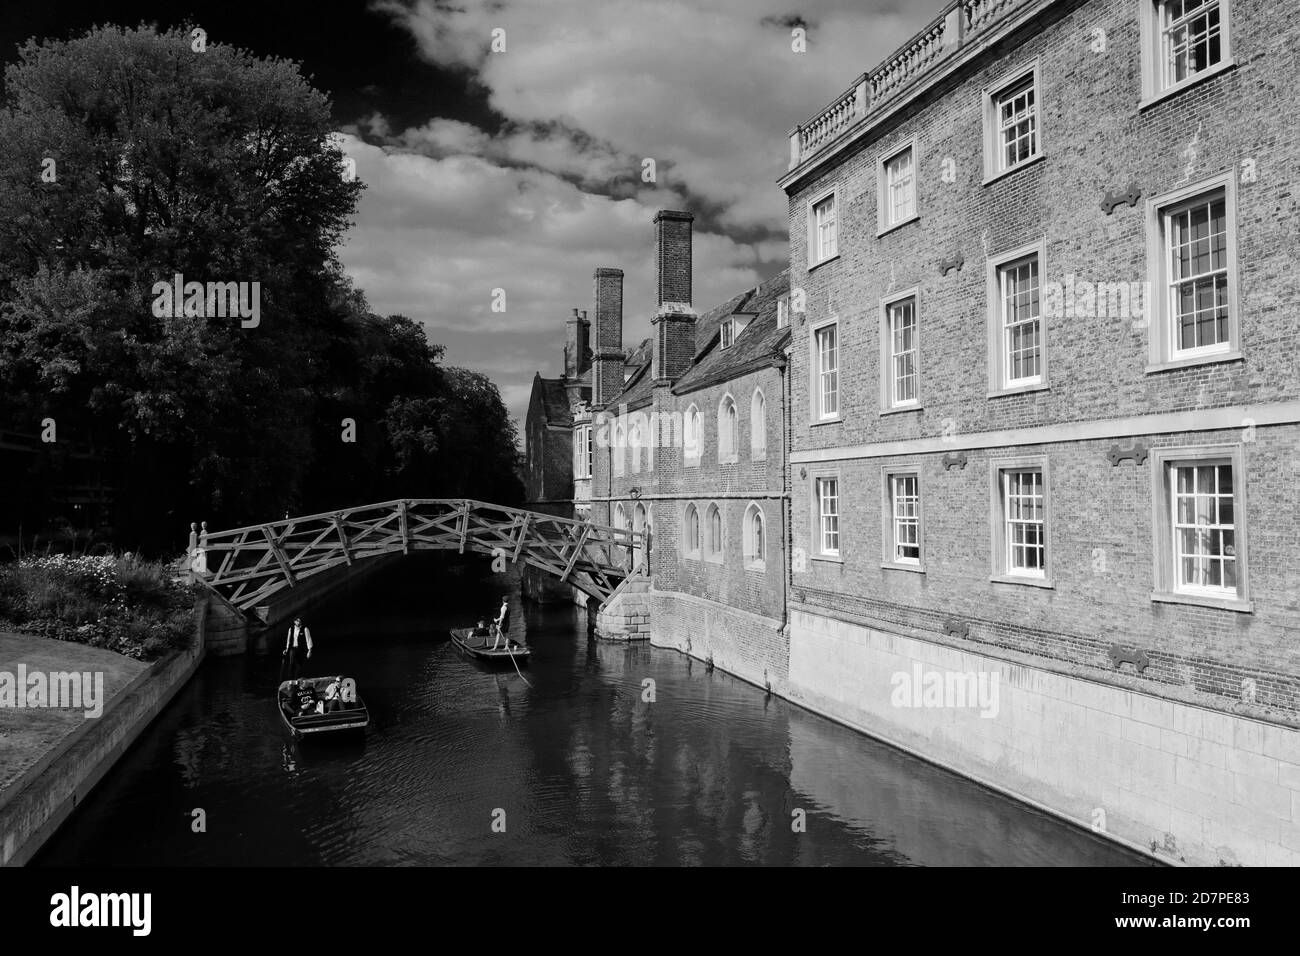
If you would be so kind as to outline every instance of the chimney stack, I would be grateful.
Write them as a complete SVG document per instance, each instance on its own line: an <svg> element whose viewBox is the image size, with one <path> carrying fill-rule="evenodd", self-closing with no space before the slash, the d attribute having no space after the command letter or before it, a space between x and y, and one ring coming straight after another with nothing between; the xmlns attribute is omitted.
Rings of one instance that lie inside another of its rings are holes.
<svg viewBox="0 0 1300 956"><path fill-rule="evenodd" d="M566 340L564 352L564 377L571 380L578 378L584 370L585 355L589 347L589 324L585 313L574 307L572 315L566 322Z"/></svg>
<svg viewBox="0 0 1300 956"><path fill-rule="evenodd" d="M624 273L621 269L602 267L594 271L595 317L595 341L593 349L593 405L602 408L620 393L624 385L623 371L625 360L622 339L622 306Z"/></svg>
<svg viewBox="0 0 1300 956"><path fill-rule="evenodd" d="M651 374L654 380L674 381L690 368L694 358L696 317L692 303L692 231L693 215L683 211L660 210L654 218L657 251L657 310L652 322L654 329L654 345Z"/></svg>

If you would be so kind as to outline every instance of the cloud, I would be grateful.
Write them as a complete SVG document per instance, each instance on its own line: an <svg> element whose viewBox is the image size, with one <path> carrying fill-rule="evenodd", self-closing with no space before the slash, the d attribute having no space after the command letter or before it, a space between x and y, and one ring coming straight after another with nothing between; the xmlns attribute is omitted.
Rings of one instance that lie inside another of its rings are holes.
<svg viewBox="0 0 1300 956"><path fill-rule="evenodd" d="M829 0L795 12L782 0L714 0L705 7L668 0L559 0L460 5L440 0L384 0L376 5L409 30L431 62L468 70L490 93L490 106L512 124L555 124L600 145L598 150L576 148L561 134L512 144L518 155L527 155L547 170L564 171L576 156L597 162L596 179L613 172L599 164L615 159L636 163L653 157L664 176L660 183L712 205L723 228L783 233L787 219L784 197L773 181L784 171L788 157L787 130L808 118L913 34L940 10L943 4ZM807 52L792 51L791 32L795 23L807 24ZM505 30L505 52L490 52L492 30Z"/></svg>
<svg viewBox="0 0 1300 956"><path fill-rule="evenodd" d="M499 383L513 415L522 420L533 370L552 376L560 371L565 319L573 307L592 309L591 274L598 265L625 269L625 344L648 335L653 298L653 212L664 207L695 212L695 305L703 311L783 268L788 259L788 206L775 181L787 167L789 127L806 120L940 12L942 2L904 4L899 0L829 0L796 9L778 0L712 0L705 9L671 0L511 0L466 4L453 0L379 0L371 5L408 30L429 62L463 71L485 90L494 116L483 127L437 115L403 130L378 113L345 127L344 147L368 187L341 258L378 312L405 314L425 323L432 339L447 346L449 362L483 369ZM791 29L807 29L807 53L791 51ZM507 311L492 312L492 291L506 290ZM494 28L505 30L505 52L490 52ZM641 180L645 159L654 159L657 182Z"/></svg>
<svg viewBox="0 0 1300 956"><path fill-rule="evenodd" d="M531 168L510 168L476 156L450 155L440 158L370 145L350 134L339 137L344 153L357 162L357 175L366 185L356 219L339 254L345 266L378 313L407 315L425 324L432 340L448 346L448 362L485 370L513 400L509 411L521 420L527 405L527 386L536 370L552 376L560 372L565 319L574 307L592 311L592 273L597 266L615 266L625 270L625 342L632 343L648 334L654 287L653 216L659 207L653 195L621 199L590 193L556 175ZM782 255L783 243L743 244L719 233L695 232L695 301L701 305L718 302L761 281L764 263ZM492 310L495 289L505 290L505 312Z"/></svg>

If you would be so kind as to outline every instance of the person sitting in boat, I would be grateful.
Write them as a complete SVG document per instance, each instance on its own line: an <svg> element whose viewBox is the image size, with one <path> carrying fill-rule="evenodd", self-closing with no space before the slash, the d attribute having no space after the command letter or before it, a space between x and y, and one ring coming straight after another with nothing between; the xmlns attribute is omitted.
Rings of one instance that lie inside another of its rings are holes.
<svg viewBox="0 0 1300 956"><path fill-rule="evenodd" d="M472 630L470 636L476 638L484 638L491 636L486 619L480 619L477 624Z"/></svg>
<svg viewBox="0 0 1300 956"><path fill-rule="evenodd" d="M495 636L491 650L496 650L499 643L503 642L506 649L510 647L512 643L507 635L509 624L509 613L508 596L503 596L501 600L501 606L493 625Z"/></svg>
<svg viewBox="0 0 1300 956"><path fill-rule="evenodd" d="M323 698L318 705L318 713L324 714L333 712L342 709L342 693L343 677L341 675L335 677L327 686Z"/></svg>
<svg viewBox="0 0 1300 956"><path fill-rule="evenodd" d="M317 700L313 686L305 677L297 682L296 698L298 714L303 716L316 710Z"/></svg>

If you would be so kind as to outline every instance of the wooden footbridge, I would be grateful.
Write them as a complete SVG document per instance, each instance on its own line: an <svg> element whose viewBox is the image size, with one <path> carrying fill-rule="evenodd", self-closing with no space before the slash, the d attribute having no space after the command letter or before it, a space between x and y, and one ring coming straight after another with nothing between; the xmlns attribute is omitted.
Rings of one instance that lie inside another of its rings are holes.
<svg viewBox="0 0 1300 956"><path fill-rule="evenodd" d="M223 531L191 530L190 565L192 576L223 596L230 604L246 614L267 603L272 596L317 575L383 555L429 550L485 553L504 564L521 561L557 576L603 603L639 561L647 542L643 533L465 499L402 499Z"/></svg>

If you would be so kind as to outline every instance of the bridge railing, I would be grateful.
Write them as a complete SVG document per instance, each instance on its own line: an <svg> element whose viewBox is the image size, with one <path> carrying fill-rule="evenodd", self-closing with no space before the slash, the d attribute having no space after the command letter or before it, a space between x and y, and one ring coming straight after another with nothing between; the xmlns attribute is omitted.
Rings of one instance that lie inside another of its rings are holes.
<svg viewBox="0 0 1300 956"><path fill-rule="evenodd" d="M512 563L520 561L538 567L604 601L645 551L648 536L640 532L466 499L399 499L220 531L191 531L195 575L243 611L264 603L274 594L311 576L373 556L417 550L473 551Z"/></svg>

